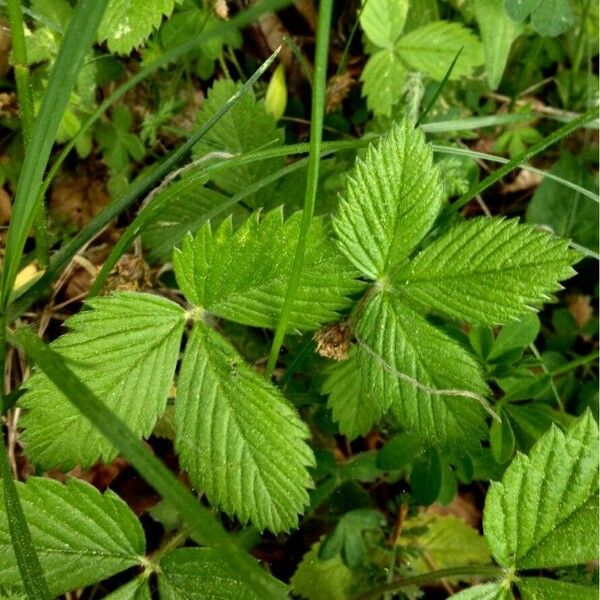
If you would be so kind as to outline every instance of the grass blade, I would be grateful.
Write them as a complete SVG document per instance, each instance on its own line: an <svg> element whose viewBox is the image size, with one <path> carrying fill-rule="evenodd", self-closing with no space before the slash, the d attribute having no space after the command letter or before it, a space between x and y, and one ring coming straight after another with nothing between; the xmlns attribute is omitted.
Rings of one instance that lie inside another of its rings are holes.
<svg viewBox="0 0 600 600"><path fill-rule="evenodd" d="M551 179L562 185L571 189L599 204L600 204L600 197L593 192L571 181L544 170L529 165L525 163L519 163L512 168L520 168L540 175L545 178ZM480 159L488 161L507 165L511 160L498 156L476 151L466 148L461 148L448 146L444 146L433 144L434 152L445 154L460 156L465 156L476 159Z"/></svg>
<svg viewBox="0 0 600 600"><path fill-rule="evenodd" d="M26 149L32 134L35 116L32 90L25 38L23 16L20 0L9 0L7 6L7 13L9 18L12 42L13 66L20 112L20 119L24 148ZM38 260L43 267L47 264L48 246L45 225L45 209L42 196L35 214L34 225L36 244L36 252Z"/></svg>
<svg viewBox="0 0 600 600"><path fill-rule="evenodd" d="M271 376L283 341L293 306L299 283L303 266L309 228L312 220L317 193L322 137L324 107L327 76L329 37L333 0L322 0L319 7L316 41L310 132L310 146L307 179L301 227L291 272L281 313L272 344L266 370L267 377Z"/></svg>
<svg viewBox="0 0 600 600"><path fill-rule="evenodd" d="M255 72L245 83L236 94L229 99L212 117L171 156L149 175L138 183L133 185L128 193L105 209L108 214L104 218L105 223L110 222L115 215L121 212L137 198L170 172L175 165L201 138L205 136L216 123L230 110L264 73L278 56L281 49L277 49ZM129 240L122 237L112 250L90 289L88 297L92 297L98 293L111 270L127 247ZM85 228L77 237L84 237Z"/></svg>
<svg viewBox="0 0 600 600"><path fill-rule="evenodd" d="M3 483L3 493L12 545L16 558L26 595L31 600L47 600L51 598L37 554L30 535L9 463L6 448L2 442L0 450L0 473ZM0 423L0 437L4 439L4 428Z"/></svg>
<svg viewBox="0 0 600 600"><path fill-rule="evenodd" d="M73 14L51 74L32 133L20 175L10 223L7 236L0 294L0 308L4 311L8 304L11 291L18 269L26 239L36 214L39 190L43 175L56 135L58 128L85 53L91 45L108 0L80 0Z"/></svg>
<svg viewBox="0 0 600 600"><path fill-rule="evenodd" d="M244 552L218 522L207 508L203 507L166 466L155 457L136 437L122 420L112 413L100 399L83 383L78 379L63 358L34 334L28 327L22 327L9 337L11 342L21 346L37 365L67 398L120 452L152 487L177 510L190 529L191 534L198 542L220 550L224 561L245 579L260 598L284 598L280 584L261 569L254 559Z"/></svg>
<svg viewBox="0 0 600 600"><path fill-rule="evenodd" d="M598 108L594 107L579 117L566 124L553 133L534 145L514 159L510 160L483 180L474 185L455 202L451 206L451 210L456 211L464 206L479 194L498 181L507 174L522 163L526 162L551 145L562 139L585 124L598 116Z"/></svg>
<svg viewBox="0 0 600 600"><path fill-rule="evenodd" d="M417 127L421 125L435 104L446 84L464 48L462 45L458 50L448 69L429 102L417 120L415 127Z"/></svg>

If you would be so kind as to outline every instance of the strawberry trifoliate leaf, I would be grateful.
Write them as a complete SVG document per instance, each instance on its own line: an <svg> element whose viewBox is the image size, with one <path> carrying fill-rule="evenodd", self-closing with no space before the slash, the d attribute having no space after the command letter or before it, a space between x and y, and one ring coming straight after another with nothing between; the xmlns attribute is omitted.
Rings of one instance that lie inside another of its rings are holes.
<svg viewBox="0 0 600 600"><path fill-rule="evenodd" d="M203 490L210 503L245 522L250 521L259 529L268 528L275 532L296 526L298 514L308 502L307 488L312 484L307 469L314 461L312 452L306 441L310 432L295 411L277 389L249 367L228 341L204 323L197 322L187 344L179 378L175 411L176 445L183 467L187 470L194 485Z"/></svg>
<svg viewBox="0 0 600 600"><path fill-rule="evenodd" d="M138 520L126 504L110 490L103 494L86 482L70 478L65 485L51 479L32 477L25 483L17 483L18 491L35 549L53 597L94 583L142 562L145 546L144 534ZM22 584L9 530L5 505L1 500L0 505L0 587L20 588ZM0 480L0 498L4 492Z"/></svg>
<svg viewBox="0 0 600 600"><path fill-rule="evenodd" d="M408 0L363 0L363 8L360 15L360 23L363 30L372 43L383 48L391 46L397 39L402 32L405 24L409 6Z"/></svg>
<svg viewBox="0 0 600 600"><path fill-rule="evenodd" d="M107 40L109 51L120 54L126 54L139 45L160 25L164 16L169 16L173 11L175 4L175 0L110 0L98 30L97 38L99 42Z"/></svg>
<svg viewBox="0 0 600 600"><path fill-rule="evenodd" d="M334 225L339 249L362 273L372 279L378 279L388 274L393 267L407 257L431 227L439 212L442 200L442 188L437 168L433 163L432 150L426 143L422 132L405 120L394 125L388 134L370 146L364 159L359 159L348 175L346 192L341 201Z"/></svg>
<svg viewBox="0 0 600 600"><path fill-rule="evenodd" d="M484 531L493 556L501 566L522 569L543 569L576 564L598 559L598 427L589 411L575 423L565 435L554 426L544 434L527 455L519 454L511 463L500 482L493 482L486 498L484 517Z"/></svg>
<svg viewBox="0 0 600 600"><path fill-rule="evenodd" d="M562 288L558 282L575 274L571 266L578 255L569 249L567 241L519 223L516 219L476 218L462 222L428 246L411 261L397 270L392 277L394 289L401 297L413 302L424 309L433 309L468 322L486 324L501 324L514 319L550 298L549 294Z"/></svg>
<svg viewBox="0 0 600 600"><path fill-rule="evenodd" d="M388 292L381 292L367 300L357 320L355 332L358 344L357 357L363 389L363 401L376 404L383 410L389 409L403 427L431 443L462 453L469 449L477 451L480 439L486 438L485 413L481 403L487 391L479 366L466 350Z"/></svg>
<svg viewBox="0 0 600 600"><path fill-rule="evenodd" d="M219 156L238 155L255 150L277 147L283 143L283 131L277 128L274 116L267 112L263 101L257 101L251 91L247 91L234 106L229 109L200 141L194 146L193 153L194 158L199 159L213 155ZM225 192L239 193L258 180L266 177L283 166L283 158L279 157L250 163L222 170L212 176L212 180ZM215 115L239 90L242 85L229 80L224 79L216 81L209 93L198 118L198 126L202 125ZM254 208L266 206L273 187L265 187L258 193L244 200Z"/></svg>
<svg viewBox="0 0 600 600"><path fill-rule="evenodd" d="M204 600L208 598L212 600L261 600L239 575L229 568L218 551L207 548L181 548L168 553L161 559L158 582L161 600ZM285 585L280 583L281 590L285 593Z"/></svg>
<svg viewBox="0 0 600 600"><path fill-rule="evenodd" d="M443 21L435 21L411 31L407 34L401 37L395 45L395 51L412 69L426 74L433 79L442 80L446 74L453 58L462 46L462 50L450 76L450 80L456 80L463 76L471 75L472 71L483 63L482 46L478 38L468 29L460 24Z"/></svg>
<svg viewBox="0 0 600 600"><path fill-rule="evenodd" d="M398 55L392 47L375 52L369 59L361 75L363 95L367 97L367 107L377 115L390 116L394 105L398 103L401 97L406 77L406 68Z"/></svg>
<svg viewBox="0 0 600 600"><path fill-rule="evenodd" d="M218 316L251 326L276 328L292 267L297 240L299 235L302 213L296 213L284 222L282 209L277 209L261 217L256 212L234 233L231 220L224 221L214 232L209 223L201 228L194 239L190 236L184 239L181 250L176 250L173 257L177 280L183 293L190 302ZM349 307L347 296L360 290L362 286L355 279L357 273L350 263L337 251L331 239L329 224L324 218L313 218L309 231L304 266L289 325L290 331L311 331L323 324L337 320L339 311Z"/></svg>
<svg viewBox="0 0 600 600"><path fill-rule="evenodd" d="M131 292L121 292L112 296L95 298L86 303L91 310L85 310L67 320L68 332L50 345L69 361L74 372L115 414L128 423L132 431L141 437L151 433L157 419L164 411L178 356L185 318L183 309L173 302L157 296ZM28 410L20 422L23 428L22 438L27 454L32 461L48 469L58 467L68 470L78 464L86 468L101 458L107 462L117 454L116 450L102 435L62 394L43 373L38 372L25 383L26 391L19 404Z"/></svg>

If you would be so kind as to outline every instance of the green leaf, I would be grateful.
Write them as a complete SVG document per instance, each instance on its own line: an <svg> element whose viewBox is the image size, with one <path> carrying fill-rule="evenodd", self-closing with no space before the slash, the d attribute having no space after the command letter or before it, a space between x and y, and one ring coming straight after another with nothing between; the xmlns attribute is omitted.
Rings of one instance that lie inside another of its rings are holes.
<svg viewBox="0 0 600 600"><path fill-rule="evenodd" d="M151 600L151 595L148 578L147 576L142 575L137 577L133 580L122 586L110 594L104 597L104 600Z"/></svg>
<svg viewBox="0 0 600 600"><path fill-rule="evenodd" d="M438 499L442 488L442 466L438 450L434 447L428 447L417 459L413 465L410 476L410 482L412 494L417 503L424 506L429 506Z"/></svg>
<svg viewBox="0 0 600 600"><path fill-rule="evenodd" d="M263 102L256 100L252 91L248 91L210 130L193 148L193 158L198 159L218 153L229 155L240 155L253 150L276 147L283 144L283 130L277 129L275 118L267 112ZM277 157L230 168L214 174L212 179L224 192L237 193L242 191L258 180L280 169L283 165L283 157ZM228 80L217 80L209 92L202 109L198 116L198 126L202 126L230 100L239 90L241 85ZM265 198L269 197L269 187L245 200L253 207L257 208L265 205Z"/></svg>
<svg viewBox="0 0 600 600"><path fill-rule="evenodd" d="M512 457L515 446L515 435L511 425L509 417L506 413L500 412L501 422L495 421L492 424L490 430L490 445L492 454L497 463L504 464Z"/></svg>
<svg viewBox="0 0 600 600"><path fill-rule="evenodd" d="M570 265L575 261L577 255L569 249L567 242L526 225L519 224L516 219L488 218L481 217L464 221L436 240L394 274L394 285L398 294L426 310L432 308L450 316L472 323L491 324L505 323L520 316L550 298L549 294L561 289L559 281L572 276L574 272Z"/></svg>
<svg viewBox="0 0 600 600"><path fill-rule="evenodd" d="M565 32L573 25L574 19L573 11L570 0L505 0L505 7L508 14L515 21L522 22L531 14L531 24L538 33L544 36L555 37Z"/></svg>
<svg viewBox="0 0 600 600"><path fill-rule="evenodd" d="M522 600L597 600L598 596L598 591L597 586L586 586L539 577L528 577L519 579L518 586Z"/></svg>
<svg viewBox="0 0 600 600"><path fill-rule="evenodd" d="M384 276L410 253L431 227L440 210L442 199L442 188L437 168L433 163L432 149L425 143L423 132L415 129L405 120L394 125L388 134L368 147L365 159L358 159L354 167L348 174L346 192L339 205L338 213L333 223L339 249L365 275L373 280Z"/></svg>
<svg viewBox="0 0 600 600"><path fill-rule="evenodd" d="M114 53L121 54L127 54L134 48L140 45L161 23L164 16L169 16L173 11L175 4L175 0L110 0L104 16L100 24L97 37L99 42L107 41L109 50Z"/></svg>
<svg viewBox="0 0 600 600"><path fill-rule="evenodd" d="M484 411L480 403L487 390L479 366L467 351L390 293L380 293L366 301L356 325L356 337L358 341L357 359L363 386L362 394L365 401L379 404L384 409L390 409L393 415L403 427L435 445L451 448L462 455L468 448L477 451L480 439L485 438L487 433L484 420Z"/></svg>
<svg viewBox="0 0 600 600"><path fill-rule="evenodd" d="M384 525L385 520L380 512L368 509L358 509L345 513L339 521L333 533L322 542L319 552L319 557L323 559L328 560L339 554L348 566L355 569L364 563L367 552L367 547L363 537L363 530L378 530Z"/></svg>
<svg viewBox="0 0 600 600"><path fill-rule="evenodd" d="M34 544L52 594L57 596L69 591L92 584L140 563L145 551L144 533L136 517L123 501L110 490L103 495L90 485L77 479L68 479L65 485L51 479L30 477L25 484L17 483L19 494ZM3 501L0 505L0 586L21 587L21 580L8 531L7 517Z"/></svg>
<svg viewBox="0 0 600 600"><path fill-rule="evenodd" d="M526 218L528 222L547 226L557 235L572 239L579 244L594 250L598 250L598 230L599 208L598 204L585 197L566 188L555 181L545 178L536 190L533 197L527 207ZM551 173L564 179L575 182L587 189L597 191L597 185L581 163L574 155L568 152L563 152L560 159L552 169Z"/></svg>
<svg viewBox="0 0 600 600"><path fill-rule="evenodd" d="M504 9L504 0L476 0L472 4L482 37L484 52L484 61L487 79L490 89L496 90L500 83L507 63L510 50L513 42L523 31L523 27L508 17Z"/></svg>
<svg viewBox="0 0 600 600"><path fill-rule="evenodd" d="M306 442L309 430L278 390L244 363L243 359L224 338L202 322L197 322L187 345L180 372L175 410L176 444L183 468L187 470L193 483L206 494L209 501L229 514L234 514L243 522L251 521L256 528L280 531L296 526L298 514L308 502L307 488L312 484L306 468L314 464L313 454Z"/></svg>
<svg viewBox="0 0 600 600"><path fill-rule="evenodd" d="M333 418L338 425L340 432L351 440L367 434L374 424L378 422L383 415L379 404L371 402L361 394L362 388L359 369L358 371L355 353L352 349L347 360L335 363L329 368L322 388L322 392L329 395L328 405L332 412Z"/></svg>
<svg viewBox="0 0 600 600"><path fill-rule="evenodd" d="M179 352L180 341L184 325L184 311L175 303L153 295L128 292L122 292L109 297L95 298L86 304L93 310L83 311L66 321L70 331L51 344L52 348L68 359L74 372L107 404L115 414L126 420L137 436L149 436L157 419L164 410ZM25 383L27 390L20 400L20 405L28 410L20 423L23 428L22 438L29 459L47 469L58 467L68 470L79 463L84 469L100 459L109 462L116 454L116 450L43 374L38 372Z"/></svg>
<svg viewBox="0 0 600 600"><path fill-rule="evenodd" d="M422 443L420 439L413 434L404 432L389 440L377 454L376 465L381 469L387 471L401 470L408 466L422 450Z"/></svg>
<svg viewBox="0 0 600 600"><path fill-rule="evenodd" d="M258 596L245 583L232 568L227 565L218 551L207 548L181 548L168 553L161 559L158 580L160 596L161 600L203 600L207 598L214 600L260 600ZM281 584L282 594L286 587Z"/></svg>
<svg viewBox="0 0 600 600"><path fill-rule="evenodd" d="M505 9L510 18L518 22L524 21L537 7L544 0L504 0Z"/></svg>
<svg viewBox="0 0 600 600"><path fill-rule="evenodd" d="M482 584L471 587L451 596L452 599L457 600L512 600L513 596L509 588L505 587L502 583L490 583Z"/></svg>
<svg viewBox="0 0 600 600"><path fill-rule="evenodd" d="M489 564L490 560L487 544L483 536L474 528L470 526L461 519L455 516L424 513L405 521L402 534L398 541L398 545L402 548L411 550L411 565L416 574L429 572L435 570L470 565L484 565Z"/></svg>
<svg viewBox="0 0 600 600"><path fill-rule="evenodd" d="M393 106L399 102L403 91L406 75L406 68L393 48L376 51L369 59L360 77L363 86L362 91L367 100L367 107L377 115L391 116Z"/></svg>
<svg viewBox="0 0 600 600"><path fill-rule="evenodd" d="M181 250L175 250L173 261L178 282L188 301L218 316L248 325L275 328L281 312L287 283L294 259L295 245L299 235L302 213L296 213L284 222L282 207L268 213L261 219L256 212L234 233L231 219L226 219L214 233L209 223L201 228L194 239L190 235L184 239ZM314 218L308 233L307 250L299 287L289 325L289 331L311 331L326 323L339 320L339 311L351 305L347 297L363 287L354 279L357 274L348 261L338 253L332 241L328 223L324 218Z"/></svg>
<svg viewBox="0 0 600 600"><path fill-rule="evenodd" d="M299 596L307 600L322 600L326 598L330 600L346 600L352 595L355 583L353 573L344 563L339 553L328 560L322 560L319 556L321 542L316 542L304 556L298 568L291 579L292 590Z"/></svg>
<svg viewBox="0 0 600 600"><path fill-rule="evenodd" d="M487 362L495 362L502 361L503 357L512 356L515 350L522 350L534 342L540 330L540 322L537 315L529 313L524 315L517 321L513 321L502 327L486 357Z"/></svg>
<svg viewBox="0 0 600 600"><path fill-rule="evenodd" d="M597 560L598 518L598 427L588 411L565 435L554 426L543 436L527 455L519 454L507 469L501 483L493 482L487 496L484 514L484 530L493 556L501 566L523 569L549 568Z"/></svg>
<svg viewBox="0 0 600 600"><path fill-rule="evenodd" d="M409 0L362 0L363 7L360 17L360 23L363 30L371 42L380 47L385 48L393 45L402 32L407 16L409 4Z"/></svg>
<svg viewBox="0 0 600 600"><path fill-rule="evenodd" d="M471 75L474 69L482 64L483 60L481 43L471 31L457 22L436 21L416 29L401 37L395 45L395 49L402 59L408 63L412 69L419 71L438 81L443 79L454 56L462 46L462 51L450 76L450 80L456 80L462 77Z"/></svg>

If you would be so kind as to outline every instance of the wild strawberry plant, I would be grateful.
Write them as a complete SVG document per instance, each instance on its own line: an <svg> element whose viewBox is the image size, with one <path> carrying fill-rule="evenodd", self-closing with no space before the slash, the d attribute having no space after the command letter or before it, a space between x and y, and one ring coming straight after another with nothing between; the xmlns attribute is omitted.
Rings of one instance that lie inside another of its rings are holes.
<svg viewBox="0 0 600 600"><path fill-rule="evenodd" d="M544 193L563 211L564 201L549 185L576 191L578 203L595 195L556 169L537 191L524 223L516 217L464 215L457 210L502 176L502 170L479 183L457 147L434 145L426 137L439 123L420 125L432 104L414 121L424 101L422 80L442 81L433 103L448 82L469 78L483 62L491 90L501 84L512 43L529 25L544 35L559 35L559 23L543 28L541 8L487 0L461 14L465 22L443 20L435 2L417 16L408 2L368 0L355 15L366 37L362 93L377 118L364 138L321 145L326 63L332 2L320 2L310 145L286 145L289 135L252 87L269 63L242 85L227 78L214 82L187 138L166 161L128 183L175 105L143 123L146 134L137 137L132 111L123 103L76 148L81 158L95 143L107 168L113 203L70 241L66 238L35 281L20 289L15 282L28 232L37 217L44 167L79 75L67 62L82 63L94 38L116 55L125 55L148 39L141 52L151 74L175 58L205 80L241 40L238 30L221 24L223 7L151 0L148 4L82 0L79 4L34 2L35 8L65 36L45 98L32 131L19 183L6 247L1 296L3 336L32 360L32 374L1 403L18 427L20 459L32 472L24 481L13 482L6 452L0 455L0 598L52 598L84 589L81 598L275 598L338 599L415 598L441 580L447 593L461 599L591 598L595 591L588 564L598 559L598 427L582 384L576 409L566 410L555 377L590 363L589 357L563 361L539 354L535 343L551 309L551 332L543 332L547 347L565 351L573 343L564 309L546 307L585 263L589 231L570 222L579 212L543 214ZM118 213L146 195L109 254L80 310L65 319L65 329L47 346L27 327L5 328L42 294L72 256ZM128 497L60 472L87 473L123 458L163 499L141 509ZM160 288L121 280L120 257L138 237L149 261L160 265ZM291 566L268 573L248 552L261 541L258 558L268 544L294 549L291 539L311 529ZM434 507L452 504L459 488L490 481L480 494L482 526ZM278 3L267 2L234 17L242 25ZM555 141L590 119L587 113L552 134ZM501 23L502 43L489 42L495 17ZM594 322L579 320L577 335L589 337ZM158 440L169 448L168 467L158 456ZM199 22L207 26L201 46L193 35ZM308 151L309 159L286 163L285 156ZM19 14L12 0L11 25L18 32ZM469 15L477 22L484 45L467 23ZM58 140L80 143L84 131ZM191 163L172 172L187 151ZM564 164L579 174L568 154ZM283 66L275 72L281 87Z"/></svg>

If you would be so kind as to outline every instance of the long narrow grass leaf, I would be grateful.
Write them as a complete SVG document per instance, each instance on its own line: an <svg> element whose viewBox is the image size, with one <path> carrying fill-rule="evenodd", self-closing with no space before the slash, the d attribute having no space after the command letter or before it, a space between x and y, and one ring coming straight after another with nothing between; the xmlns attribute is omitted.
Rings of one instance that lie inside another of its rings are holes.
<svg viewBox="0 0 600 600"><path fill-rule="evenodd" d="M0 455L0 473L3 482L4 500L9 529L14 552L27 597L31 600L50 600L50 595L39 560L34 547L14 481L8 459L6 447L1 442ZM0 438L4 439L4 428L0 423Z"/></svg>
<svg viewBox="0 0 600 600"><path fill-rule="evenodd" d="M198 502L168 468L146 449L123 421L112 413L100 399L84 384L76 376L63 358L35 335L29 328L22 327L9 337L10 341L19 345L64 395L121 453L153 488L177 510L190 529L192 536L201 543L219 550L224 561L248 583L260 598L282 598L280 584L261 570L257 563L238 546L207 509Z"/></svg>
<svg viewBox="0 0 600 600"><path fill-rule="evenodd" d="M32 87L25 38L22 8L20 0L9 0L7 6L7 13L9 17L11 31L13 60L13 66L19 104L21 128L25 150L31 138L35 117ZM35 210L34 226L36 242L36 254L41 265L45 266L47 262L48 247L45 223L45 210L42 196L40 196L39 206Z"/></svg>
<svg viewBox="0 0 600 600"><path fill-rule="evenodd" d="M553 133L534 145L518 156L502 166L487 177L473 186L462 195L457 201L453 203L451 208L456 211L464 206L479 194L494 184L515 168L520 164L528 161L551 145L557 142L598 116L598 108L594 107L579 117L566 124Z"/></svg>
<svg viewBox="0 0 600 600"><path fill-rule="evenodd" d="M273 341L266 370L267 377L272 373L288 326L300 280L308 237L308 232L313 216L317 190L320 160L327 72L329 37L333 0L322 0L319 7L315 56L315 67L313 79L313 91L311 112L310 147L306 188L302 221L291 273L281 313Z"/></svg>
<svg viewBox="0 0 600 600"><path fill-rule="evenodd" d="M415 125L416 127L420 126L427 117L430 112L437 101L451 75L458 60L465 46L461 46L456 53L445 74L425 108L417 120Z"/></svg>
<svg viewBox="0 0 600 600"><path fill-rule="evenodd" d="M0 294L0 308L6 309L27 236L34 220L38 202L38 192L49 155L84 56L91 45L108 0L81 0L75 9L49 80L34 127L21 172L7 236Z"/></svg>

